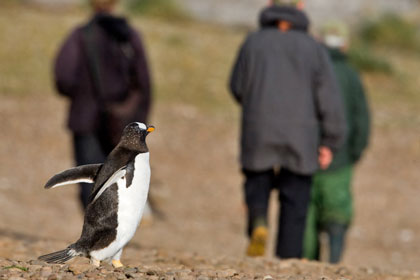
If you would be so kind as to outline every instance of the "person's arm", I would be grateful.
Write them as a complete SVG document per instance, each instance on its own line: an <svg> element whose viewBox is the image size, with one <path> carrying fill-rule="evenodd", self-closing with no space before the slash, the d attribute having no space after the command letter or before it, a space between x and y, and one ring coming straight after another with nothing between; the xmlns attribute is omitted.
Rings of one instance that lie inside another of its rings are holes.
<svg viewBox="0 0 420 280"><path fill-rule="evenodd" d="M370 127L370 119L369 108L368 103L366 99L365 92L359 77L355 71L351 83L353 89L352 100L352 106L351 110L352 120L352 135L350 135L349 144L350 145L352 161L355 163L359 160L364 150L367 146L369 141Z"/></svg>
<svg viewBox="0 0 420 280"><path fill-rule="evenodd" d="M141 106L147 112L144 112L145 116L148 116L150 109L152 101L151 90L151 80L147 58L140 34L139 34L133 30L132 46L134 50L134 56L135 64L134 68L135 82L135 86L138 92L141 96Z"/></svg>
<svg viewBox="0 0 420 280"><path fill-rule="evenodd" d="M235 62L233 68L231 75L229 87L232 94L235 99L238 103L242 103L242 97L244 93L248 81L247 77L248 69L246 53L246 41L241 47L239 51Z"/></svg>
<svg viewBox="0 0 420 280"><path fill-rule="evenodd" d="M80 31L74 30L70 35L64 42L59 51L55 60L54 70L54 74L55 84L57 90L60 94L71 97L74 92L75 88L78 84L80 71L80 59L81 52L80 35Z"/></svg>
<svg viewBox="0 0 420 280"><path fill-rule="evenodd" d="M319 65L315 81L315 97L319 122L321 127L321 133L320 146L328 148L333 152L337 151L345 141L347 132L347 126L342 97L339 91L336 78L334 74L330 60L325 50L319 45L318 55L319 61Z"/></svg>

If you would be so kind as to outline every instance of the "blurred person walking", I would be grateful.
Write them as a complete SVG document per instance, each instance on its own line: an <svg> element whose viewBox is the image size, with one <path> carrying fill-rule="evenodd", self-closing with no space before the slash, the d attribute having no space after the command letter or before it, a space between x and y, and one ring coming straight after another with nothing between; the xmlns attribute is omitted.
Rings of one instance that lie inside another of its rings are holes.
<svg viewBox="0 0 420 280"><path fill-rule="evenodd" d="M247 255L252 256L261 256L265 254L265 247L268 236L268 228L267 213L270 193L273 188L279 188L280 212L275 256L282 258L302 258L302 245L313 174L319 167L326 168L332 160L332 152L338 149L345 140L346 124L341 98L327 53L323 47L308 35L309 20L303 11L303 1L284 1L273 1L259 14L260 29L250 34L241 47L231 75L230 90L242 109L241 144L241 164L245 179L244 188L245 200L248 211L248 234L250 238Z"/></svg>
<svg viewBox="0 0 420 280"><path fill-rule="evenodd" d="M124 18L115 16L113 12L118 0L89 0L93 10L92 18L85 24L74 29L64 42L56 58L54 71L56 88L60 94L69 98L70 102L68 125L73 134L73 140L75 160L77 165L102 163L118 142L124 127L129 123L136 121L146 123L151 104L151 91L149 71L146 56L141 37L128 23ZM80 184L80 201L85 209L89 202L92 184Z"/></svg>
<svg viewBox="0 0 420 280"><path fill-rule="evenodd" d="M334 264L340 261L344 247L345 237L353 216L353 208L351 186L354 166L360 159L368 144L370 125L369 109L364 90L358 74L350 65L347 59L346 52L348 44L349 32L345 24L337 21L328 23L323 29L322 40L327 47L331 58L341 91L344 102L349 130L345 143L336 153L332 162L328 169L317 172L314 178L304 240L304 257L311 260L320 260L320 232L326 232L329 240L329 261Z"/></svg>

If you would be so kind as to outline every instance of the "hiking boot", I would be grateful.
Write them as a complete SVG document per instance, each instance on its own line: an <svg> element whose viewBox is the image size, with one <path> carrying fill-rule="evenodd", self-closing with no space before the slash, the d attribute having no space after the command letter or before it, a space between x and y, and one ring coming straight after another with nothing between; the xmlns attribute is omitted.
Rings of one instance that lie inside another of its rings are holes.
<svg viewBox="0 0 420 280"><path fill-rule="evenodd" d="M268 238L268 228L265 226L257 226L252 232L251 239L246 252L247 256L253 257L264 256L265 254L265 248Z"/></svg>

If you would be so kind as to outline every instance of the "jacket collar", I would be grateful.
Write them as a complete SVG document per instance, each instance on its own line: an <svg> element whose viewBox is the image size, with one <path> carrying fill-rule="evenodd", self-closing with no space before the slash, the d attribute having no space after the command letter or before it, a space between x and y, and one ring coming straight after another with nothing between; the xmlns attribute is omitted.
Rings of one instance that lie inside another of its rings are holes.
<svg viewBox="0 0 420 280"><path fill-rule="evenodd" d="M100 12L95 14L91 22L95 23L99 26L110 36L115 40L119 42L126 42L130 40L131 32L127 22L125 18L113 16L112 14Z"/></svg>
<svg viewBox="0 0 420 280"><path fill-rule="evenodd" d="M277 22L282 20L291 23L291 29L296 30L307 32L310 24L309 20L305 13L293 7L287 6L272 5L266 8L261 12L260 16L259 21L261 28L273 27L276 26Z"/></svg>

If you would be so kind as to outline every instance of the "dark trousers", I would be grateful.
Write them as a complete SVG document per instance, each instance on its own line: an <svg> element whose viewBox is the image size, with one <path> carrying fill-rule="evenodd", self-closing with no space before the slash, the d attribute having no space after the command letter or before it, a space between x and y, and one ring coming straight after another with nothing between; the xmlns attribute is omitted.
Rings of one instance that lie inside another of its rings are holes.
<svg viewBox="0 0 420 280"><path fill-rule="evenodd" d="M308 175L300 175L286 169L282 169L276 174L274 170L270 170L259 172L244 170L245 180L244 190L245 194L245 199L248 209L248 234L251 234L256 222L261 223L261 219L267 221L267 217L269 200L271 190L275 188L279 189L279 198L280 204L276 251L276 256L280 258L302 258L302 252L303 238L305 227L307 211L310 199L310 190L312 182L312 176Z"/></svg>
<svg viewBox="0 0 420 280"><path fill-rule="evenodd" d="M74 151L76 163L78 165L82 165L99 163L103 163L108 155L112 149L110 143L104 143L103 137L94 133L85 133L83 134L74 134L73 137ZM79 189L79 197L83 208L86 209L89 202L90 196L92 189L92 184L85 183L81 183Z"/></svg>

